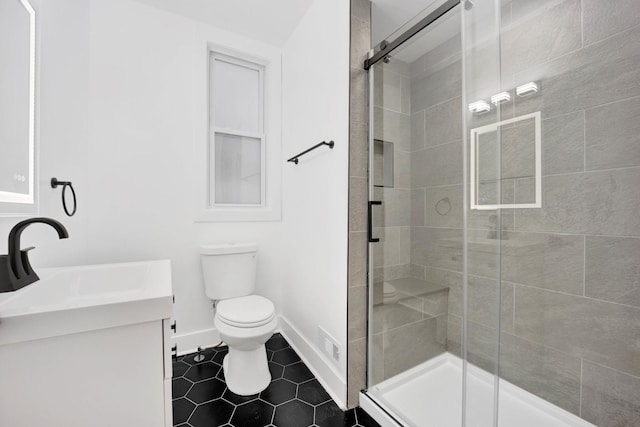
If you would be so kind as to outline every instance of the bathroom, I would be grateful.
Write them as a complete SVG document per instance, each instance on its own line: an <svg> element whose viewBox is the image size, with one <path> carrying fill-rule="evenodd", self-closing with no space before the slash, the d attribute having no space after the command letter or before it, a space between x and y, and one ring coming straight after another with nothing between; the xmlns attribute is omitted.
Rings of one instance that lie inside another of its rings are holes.
<svg viewBox="0 0 640 427"><path fill-rule="evenodd" d="M173 297L170 341L177 357L176 387L182 385L200 346L207 362L220 352L212 302L206 294L200 254L202 245L253 243L257 248L255 293L274 303L278 325L267 357L278 351L271 346L283 337L332 400L333 416L311 419L273 425L510 426L537 419L519 406L506 415L515 396L550 420L536 425L640 426L639 309L637 294L640 226L637 217L640 162L637 118L640 108L640 7L633 0L478 0L474 1L298 0L224 2L216 0L29 0L36 17L34 204L0 203L0 236L6 239L15 223L27 217L51 217L64 224L70 237L62 240L48 227L32 224L22 234L22 247L37 246L29 255L36 272L45 268L170 260ZM212 53L263 66L263 109L257 138L267 145L260 162L259 205L234 207L211 204L212 170L208 146L216 132L210 112ZM172 425L200 425L187 390L173 398ZM67 217L61 202L61 189L49 185L52 177L73 182L78 212ZM429 374L434 361L451 368L437 390L410 380ZM286 161L321 142L334 141L299 157L298 163ZM213 397L203 401L214 412L226 412ZM415 36L401 43L394 40L416 27ZM0 424L7 415L0 399ZM505 91L510 99L490 100ZM482 141L488 148L472 154ZM518 146L508 145L515 132Z"/></svg>

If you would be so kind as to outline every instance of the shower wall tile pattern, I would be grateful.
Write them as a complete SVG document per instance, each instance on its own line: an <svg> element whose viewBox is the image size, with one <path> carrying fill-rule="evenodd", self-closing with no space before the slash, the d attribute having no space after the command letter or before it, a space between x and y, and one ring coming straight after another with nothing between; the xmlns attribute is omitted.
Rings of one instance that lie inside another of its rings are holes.
<svg viewBox="0 0 640 427"><path fill-rule="evenodd" d="M552 0L537 1L515 0L504 3L501 53L504 88L530 81L539 81L542 90L535 96L514 99L513 105L503 108L501 120L541 110L543 119L543 208L502 210L502 242L496 240L496 212L469 212L469 256L468 360L494 373L497 367L495 344L498 337L496 310L500 309L500 376L599 426L640 426L640 294L637 287L640 282L640 124L640 3L634 1ZM462 155L448 152L443 148L450 144L461 112L459 76L452 72L444 83L442 70L459 67L459 54L434 50L410 65L412 79L411 142L411 275L449 287L447 350L460 355L462 328ZM521 201L532 189L532 178L513 168L510 179L503 182L503 197ZM484 52L478 47L473 79L480 81L492 72L477 65L490 63L490 47ZM436 213L435 203L448 196L453 208L444 218ZM457 114L449 110L450 123L425 118L447 108L458 108ZM494 117L474 117L472 127L496 121ZM514 160L505 149L503 162L513 164ZM500 266L502 283L496 283Z"/></svg>
<svg viewBox="0 0 640 427"><path fill-rule="evenodd" d="M468 357L471 362L494 373L497 369L496 341L500 339L500 372L501 377L601 427L640 425L640 214L640 13L640 3L635 0L507 0L503 2L500 73L504 90L529 81L540 82L540 92L533 96L517 98L501 109L501 115L472 117L470 128L538 111L542 113L543 208L539 209L504 209L499 211L468 211ZM463 323L463 165L461 43L458 34L410 63L393 58L385 65L374 107L375 137L395 143L395 188L377 188L374 196L384 201L373 229L381 241L374 251L374 301L371 374L376 382L403 371L445 350L460 355ZM502 203L524 202L534 189L531 172L515 166L529 163L520 150L503 150L503 166L510 174L502 179ZM496 46L484 45L476 48L472 75L467 76L468 87L484 89L496 74ZM350 330L352 353L364 357L363 322L355 320ZM384 302L382 281L397 285L397 300ZM350 267L359 279L365 278L352 261L367 255L350 249ZM362 106L352 97L352 133ZM494 197L495 183L479 186L482 197ZM505 141L518 142L518 128L504 129ZM364 158L351 157L352 171L364 172ZM363 290L354 291L353 310L363 305ZM423 291L430 286L440 290L435 295ZM353 82L361 76L352 70ZM366 252L366 242L357 247Z"/></svg>

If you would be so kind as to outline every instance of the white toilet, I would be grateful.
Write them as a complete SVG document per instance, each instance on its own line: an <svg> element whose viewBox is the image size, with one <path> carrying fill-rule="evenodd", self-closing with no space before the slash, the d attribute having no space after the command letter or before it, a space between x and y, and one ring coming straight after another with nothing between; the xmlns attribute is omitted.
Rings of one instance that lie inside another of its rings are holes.
<svg viewBox="0 0 640 427"><path fill-rule="evenodd" d="M277 326L277 320L273 303L264 297L252 294L255 288L257 244L220 244L220 245L201 246L200 250L206 295L217 303L214 322L222 340L229 346L229 351L223 362L225 377L228 389L237 395L250 395L258 393L269 385L271 378L266 355L265 342L271 337Z"/></svg>

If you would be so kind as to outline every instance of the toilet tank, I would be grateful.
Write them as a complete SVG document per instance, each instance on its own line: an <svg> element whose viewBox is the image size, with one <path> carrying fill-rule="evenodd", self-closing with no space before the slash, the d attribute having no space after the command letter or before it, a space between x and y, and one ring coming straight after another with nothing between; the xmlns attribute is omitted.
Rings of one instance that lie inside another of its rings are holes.
<svg viewBox="0 0 640 427"><path fill-rule="evenodd" d="M206 295L213 300L219 300L249 295L253 293L255 288L257 249L257 244L217 244L200 246L201 261Z"/></svg>

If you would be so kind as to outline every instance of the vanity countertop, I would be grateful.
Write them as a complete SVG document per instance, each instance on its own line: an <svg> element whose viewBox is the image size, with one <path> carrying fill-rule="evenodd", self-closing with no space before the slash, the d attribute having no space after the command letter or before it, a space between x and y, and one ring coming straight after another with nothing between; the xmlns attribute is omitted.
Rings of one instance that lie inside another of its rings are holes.
<svg viewBox="0 0 640 427"><path fill-rule="evenodd" d="M172 317L172 293L170 260L54 268L37 269L40 280L17 291L0 294L0 345L15 343L131 324L147 322Z"/></svg>

